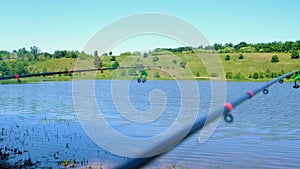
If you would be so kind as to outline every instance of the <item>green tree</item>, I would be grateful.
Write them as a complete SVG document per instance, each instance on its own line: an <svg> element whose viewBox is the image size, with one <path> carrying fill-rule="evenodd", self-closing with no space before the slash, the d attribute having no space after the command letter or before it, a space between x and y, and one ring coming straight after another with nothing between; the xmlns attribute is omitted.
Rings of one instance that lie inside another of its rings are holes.
<svg viewBox="0 0 300 169"><path fill-rule="evenodd" d="M217 51L220 53L234 53L235 51L236 50L232 47L226 47Z"/></svg>
<svg viewBox="0 0 300 169"><path fill-rule="evenodd" d="M136 51L132 53L132 56L142 56L141 52Z"/></svg>
<svg viewBox="0 0 300 169"><path fill-rule="evenodd" d="M233 77L233 73L231 72L226 72L226 79L232 79Z"/></svg>
<svg viewBox="0 0 300 169"><path fill-rule="evenodd" d="M242 74L239 72L235 75L235 79L239 79L237 80L242 79L244 78Z"/></svg>
<svg viewBox="0 0 300 169"><path fill-rule="evenodd" d="M121 53L120 56L128 56L132 55L132 53L128 51L127 52Z"/></svg>
<svg viewBox="0 0 300 169"><path fill-rule="evenodd" d="M20 48L17 53L17 57L19 58L23 58L28 55L29 51L27 51L25 47L21 48Z"/></svg>
<svg viewBox="0 0 300 169"><path fill-rule="evenodd" d="M98 57L98 51L96 49L94 52L94 57Z"/></svg>
<svg viewBox="0 0 300 169"><path fill-rule="evenodd" d="M245 42L240 42L240 43L234 46L234 49L238 52L240 48L246 47L249 45Z"/></svg>
<svg viewBox="0 0 300 169"><path fill-rule="evenodd" d="M51 54L47 52L43 53L44 57L48 58L52 58L52 54Z"/></svg>
<svg viewBox="0 0 300 169"><path fill-rule="evenodd" d="M77 51L70 51L69 53L68 51L65 57L68 58L76 58L81 54Z"/></svg>
<svg viewBox="0 0 300 169"><path fill-rule="evenodd" d="M9 67L8 66L6 62L2 61L0 65L0 71L3 77L4 76L11 74L10 73Z"/></svg>
<svg viewBox="0 0 300 169"><path fill-rule="evenodd" d="M274 72L271 72L271 78L275 78L275 76Z"/></svg>
<svg viewBox="0 0 300 169"><path fill-rule="evenodd" d="M292 42L288 41L284 43L283 46L285 51L288 52L292 50Z"/></svg>
<svg viewBox="0 0 300 169"><path fill-rule="evenodd" d="M92 56L87 54L83 51L81 52L80 52L78 57L83 60L87 59L88 58ZM63 52L64 52L64 51L63 50Z"/></svg>
<svg viewBox="0 0 300 169"><path fill-rule="evenodd" d="M256 52L256 49L254 47L250 46L245 46L247 47L241 47L239 50L239 52L246 53L252 53Z"/></svg>
<svg viewBox="0 0 300 169"><path fill-rule="evenodd" d="M299 52L293 51L291 55L291 59L299 59Z"/></svg>
<svg viewBox="0 0 300 169"><path fill-rule="evenodd" d="M65 76L71 76L71 74L67 73L65 74L63 75ZM65 72L69 72L69 69L67 68L64 69Z"/></svg>
<svg viewBox="0 0 300 169"><path fill-rule="evenodd" d="M215 43L213 46L216 51L220 50L224 48L222 45L223 44L219 44Z"/></svg>
<svg viewBox="0 0 300 169"><path fill-rule="evenodd" d="M225 43L224 47L233 47L233 44L231 43Z"/></svg>
<svg viewBox="0 0 300 169"><path fill-rule="evenodd" d="M271 75L272 78L276 78L277 76L277 72L272 72Z"/></svg>
<svg viewBox="0 0 300 169"><path fill-rule="evenodd" d="M96 56L94 60L94 66L97 68L102 67L102 61L100 57L98 56Z"/></svg>
<svg viewBox="0 0 300 169"><path fill-rule="evenodd" d="M11 63L12 71L9 73L18 74L28 74L28 70L27 69L28 64L25 60L21 59L23 60L18 60L14 62Z"/></svg>
<svg viewBox="0 0 300 169"><path fill-rule="evenodd" d="M47 73L47 68L45 67L43 67L42 73Z"/></svg>
<svg viewBox="0 0 300 169"><path fill-rule="evenodd" d="M262 79L264 78L264 73L263 72L259 72L259 78Z"/></svg>
<svg viewBox="0 0 300 169"><path fill-rule="evenodd" d="M110 62L111 61L116 61L116 56L111 56Z"/></svg>
<svg viewBox="0 0 300 169"><path fill-rule="evenodd" d="M259 73L258 72L254 72L252 77L254 78L252 79L258 79L259 77Z"/></svg>
<svg viewBox="0 0 300 169"><path fill-rule="evenodd" d="M37 46L33 46L31 47L30 48L30 53L33 55L34 59L34 60L38 60L38 55L40 51L38 47Z"/></svg>
<svg viewBox="0 0 300 169"><path fill-rule="evenodd" d="M230 60L230 55L226 55L225 59L226 61Z"/></svg>
<svg viewBox="0 0 300 169"><path fill-rule="evenodd" d="M113 54L111 50L109 53L109 56L113 56L111 55Z"/></svg>
<svg viewBox="0 0 300 169"><path fill-rule="evenodd" d="M271 78L272 74L271 70L268 68L267 68L265 72L266 79L267 78Z"/></svg>
<svg viewBox="0 0 300 169"><path fill-rule="evenodd" d="M148 57L148 53L144 52L146 53L143 53L143 57L146 58Z"/></svg>
<svg viewBox="0 0 300 169"><path fill-rule="evenodd" d="M250 80L252 78L252 74L250 73L248 77Z"/></svg>
<svg viewBox="0 0 300 169"><path fill-rule="evenodd" d="M62 58L66 56L67 55L67 51L65 50L61 50L63 51L56 50L53 55L54 58Z"/></svg>
<svg viewBox="0 0 300 169"><path fill-rule="evenodd" d="M28 57L28 61L30 62L34 61L34 55L33 54L29 54Z"/></svg>
<svg viewBox="0 0 300 169"><path fill-rule="evenodd" d="M243 54L239 54L239 58L237 59L244 59L244 55Z"/></svg>
<svg viewBox="0 0 300 169"><path fill-rule="evenodd" d="M8 60L12 58L11 57L10 55L6 55L5 58L6 59Z"/></svg>
<svg viewBox="0 0 300 169"><path fill-rule="evenodd" d="M279 62L279 57L277 55L273 55L271 61L272 63L276 63Z"/></svg>

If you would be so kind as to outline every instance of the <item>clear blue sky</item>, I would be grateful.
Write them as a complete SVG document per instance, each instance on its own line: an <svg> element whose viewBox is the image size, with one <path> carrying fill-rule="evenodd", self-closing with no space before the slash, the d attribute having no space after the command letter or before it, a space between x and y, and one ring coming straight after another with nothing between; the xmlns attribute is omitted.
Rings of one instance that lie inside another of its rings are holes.
<svg viewBox="0 0 300 169"><path fill-rule="evenodd" d="M0 0L0 4L1 8L0 13L0 50L7 50L11 51L23 47L29 48L31 46L36 45L43 51L53 52L55 50L65 49L70 50L81 50L89 39L99 30L110 23L118 19L129 15L146 12L159 12L176 16L189 22L199 29L209 40L212 43L237 43L243 41L252 43L261 42L296 40L300 39L300 0L205 0L141 0L112 0L108 1L94 0L87 1L49 0L42 1L34 0ZM128 50L142 50L153 47L153 44L140 44L134 47L133 41L128 40L127 44ZM166 41L164 47L168 46L172 47L173 43ZM126 44L121 47L126 49Z"/></svg>

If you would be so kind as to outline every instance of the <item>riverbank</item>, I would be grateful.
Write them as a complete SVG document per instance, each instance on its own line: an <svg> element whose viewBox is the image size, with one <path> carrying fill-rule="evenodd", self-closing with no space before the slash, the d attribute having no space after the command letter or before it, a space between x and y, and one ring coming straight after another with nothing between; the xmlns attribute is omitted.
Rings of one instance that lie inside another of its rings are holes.
<svg viewBox="0 0 300 169"><path fill-rule="evenodd" d="M0 84L29 84L34 83L53 82L65 82L74 80L74 78L72 77L49 77L47 78L25 78L19 79L19 81L15 79L7 80L0 81ZM211 81L209 80L216 81L235 82L267 82L271 80L272 80L272 78L266 79L238 79L240 80L234 79L226 79L214 78L204 77L184 78L180 78L176 79L172 78L163 77L161 78L153 78L147 79L147 81L158 80L163 80L161 81L168 80L187 80L206 81ZM132 80L136 81L137 79L137 77L125 79L126 78L112 78L101 78L103 79L87 77L86 78L80 77L82 78L76 78L76 80ZM294 82L294 80L292 79L286 80L288 79L284 79L284 82Z"/></svg>

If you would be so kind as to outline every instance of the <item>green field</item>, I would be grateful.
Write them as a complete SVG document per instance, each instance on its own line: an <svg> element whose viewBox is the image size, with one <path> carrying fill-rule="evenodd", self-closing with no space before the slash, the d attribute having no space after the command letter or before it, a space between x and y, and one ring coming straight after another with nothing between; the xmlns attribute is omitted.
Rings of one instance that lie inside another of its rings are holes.
<svg viewBox="0 0 300 169"><path fill-rule="evenodd" d="M134 66L138 65L151 66L157 66L156 68L152 68L149 70L150 74L150 79L155 79L154 74L155 72L159 72L160 78L167 79L185 79L196 78L200 79L215 78L217 79L227 77L228 80L262 81L268 80L288 72L296 70L300 68L300 59L291 59L291 53L244 53L244 58L239 60L239 53L222 54L214 53L180 53L178 54L166 54L154 56L149 56L148 58L144 58L135 56L129 56L125 59L120 57L120 66ZM271 62L272 56L275 55L279 56L279 62L275 63ZM185 68L181 68L180 64L183 60L186 64ZM153 63L153 57L158 57L159 61ZM230 60L225 60L226 55L230 55ZM216 58L219 58L220 66L216 62ZM232 77L225 76L232 74ZM253 77L256 73L257 77ZM209 70L209 73L206 71Z"/></svg>
<svg viewBox="0 0 300 169"><path fill-rule="evenodd" d="M152 54L145 58L142 56L131 55L127 56L115 56L121 67L130 66L145 66L149 73L148 79L204 79L213 78L217 79L226 77L228 80L251 81L265 81L283 74L300 68L300 59L291 59L291 53L243 53L244 59L239 59L240 53L221 54L209 52L203 53L196 53L192 52L186 53L169 53L165 52ZM93 67L94 57L88 57L86 58L77 60L73 58L45 59L30 63L27 67L29 73L33 73L59 71L74 69L84 69ZM51 77L44 77L29 79L24 80L26 81L35 81L52 80L56 81L63 80L71 80L73 77L77 79L90 79L94 78L99 79L129 79L138 78L134 75L139 72L139 69L120 69L113 71L106 71L103 73L84 73L76 74L72 77L65 75L58 75ZM111 67L114 63L114 61L110 61L111 56L101 56L103 67ZM270 62L273 55L279 56L279 62L275 63ZM230 60L225 60L227 55L230 55Z"/></svg>
<svg viewBox="0 0 300 169"><path fill-rule="evenodd" d="M243 59L238 59L238 55L240 54L232 54L231 56L231 60L227 61L225 61L226 54L221 55L222 61L226 72L232 72L234 76L240 72L242 76L244 76L245 77L241 79L256 80L252 78L249 78L250 74L253 76L254 73L258 73L263 75L263 77L257 79L268 79L276 77L284 73L285 73L296 70L300 68L300 60L298 59L291 59L291 54L287 53L250 53L248 54L244 54L245 58ZM279 58L279 62L275 63L270 62L273 55L277 55Z"/></svg>

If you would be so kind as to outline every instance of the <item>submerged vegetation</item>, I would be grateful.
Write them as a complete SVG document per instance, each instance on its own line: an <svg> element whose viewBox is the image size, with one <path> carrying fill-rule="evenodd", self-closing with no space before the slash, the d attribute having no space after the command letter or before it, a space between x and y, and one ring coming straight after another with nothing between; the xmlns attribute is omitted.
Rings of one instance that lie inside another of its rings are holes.
<svg viewBox="0 0 300 169"><path fill-rule="evenodd" d="M191 78L202 79L206 79L210 77L222 77L218 72L208 73L197 55L201 54L206 57L209 57L217 55L221 58L224 69L224 77L229 80L248 80L252 81L261 80L267 80L279 76L286 72L294 70L299 68L300 63L299 59L300 41L295 42L279 42L250 44L243 42L236 45L229 43L224 45L220 44L215 44L210 46L194 48L190 47L168 48L158 48L152 51L142 53L140 52L126 52L119 55L114 55L110 52L99 55L97 50L91 54L87 54L83 52L75 51L58 50L52 53L42 52L37 46L32 46L29 50L22 48L11 52L7 51L0 51L0 76L5 76L19 74L44 73L54 71L64 71L74 69L76 64L77 58L98 67L137 66L141 65L146 66L160 66L153 69L149 69L149 79L187 79ZM96 79L131 78L139 71L134 69L130 70L123 70L118 73L107 71L105 73L96 75ZM69 80L73 79L67 75L57 75L52 77L33 78L27 81L56 80L54 81L65 80ZM94 78L85 73L76 74L81 78ZM192 75L188 75L185 73L187 69L191 69ZM160 69L175 69L167 72ZM11 83L12 81L1 82L4 83Z"/></svg>
<svg viewBox="0 0 300 169"><path fill-rule="evenodd" d="M16 122L15 121L9 125L8 124L12 120L7 118L3 119L3 126L1 126L0 137L0 168L75 168L91 168L92 165L85 156L87 154L85 148L75 145L76 140L80 140L87 144L86 140L76 131L70 132L70 129L72 121L64 119L50 119L45 117L40 120L38 124L32 125L24 124L20 121ZM45 151L40 150L37 156L35 148L45 144L51 147L55 146L56 147ZM94 150L98 152L98 156L105 154L99 150ZM98 168L102 168L102 164L100 162ZM65 130L63 130L58 126L63 126Z"/></svg>

